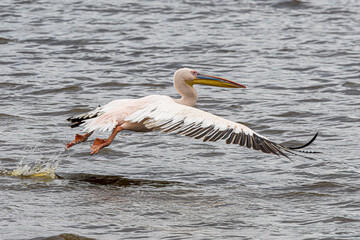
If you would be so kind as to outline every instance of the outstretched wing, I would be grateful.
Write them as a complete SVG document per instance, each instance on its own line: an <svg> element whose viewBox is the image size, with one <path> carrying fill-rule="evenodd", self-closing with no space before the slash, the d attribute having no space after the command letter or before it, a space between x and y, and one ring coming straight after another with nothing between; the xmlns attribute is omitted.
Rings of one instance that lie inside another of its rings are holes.
<svg viewBox="0 0 360 240"><path fill-rule="evenodd" d="M271 141L267 138L258 134L244 125L228 120L207 112L191 107L182 105L175 102L169 102L167 101L163 103L152 104L132 114L125 120L136 123L142 122L149 129L167 133L173 133L198 139L202 139L204 142L209 141L215 142L219 140L225 140L227 144L236 144L264 152L265 153L271 153L279 156L281 155L288 158L288 153L298 155L293 151L297 151Z"/></svg>

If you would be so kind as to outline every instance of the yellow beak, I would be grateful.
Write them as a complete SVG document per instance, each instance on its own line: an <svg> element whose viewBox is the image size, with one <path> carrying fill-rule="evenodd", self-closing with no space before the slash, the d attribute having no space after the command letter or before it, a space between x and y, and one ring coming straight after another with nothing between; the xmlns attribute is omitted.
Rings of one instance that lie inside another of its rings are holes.
<svg viewBox="0 0 360 240"><path fill-rule="evenodd" d="M195 84L209 85L212 86L228 88L246 88L246 86L239 84L230 80L214 76L203 74L198 73L194 78L193 80L188 82L191 86Z"/></svg>

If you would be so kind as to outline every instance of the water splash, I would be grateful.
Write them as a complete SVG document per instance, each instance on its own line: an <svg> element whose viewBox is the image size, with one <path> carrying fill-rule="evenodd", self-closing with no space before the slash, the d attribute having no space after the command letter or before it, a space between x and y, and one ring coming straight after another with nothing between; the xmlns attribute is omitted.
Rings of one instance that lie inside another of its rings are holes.
<svg viewBox="0 0 360 240"><path fill-rule="evenodd" d="M56 176L55 171L58 166L59 162L58 160L49 161L45 160L39 160L33 163L29 162L25 162L22 160L17 166L17 168L9 172L8 175L18 177L40 178L52 179L56 178Z"/></svg>
<svg viewBox="0 0 360 240"><path fill-rule="evenodd" d="M5 175L17 177L28 178L39 178L45 180L55 179L57 177L55 171L61 161L62 157L60 157L64 151L61 151L58 153L45 156L43 152L39 154L38 148L36 147L32 148L27 156L22 158L20 162L17 165L15 169L6 169L0 166L0 175Z"/></svg>

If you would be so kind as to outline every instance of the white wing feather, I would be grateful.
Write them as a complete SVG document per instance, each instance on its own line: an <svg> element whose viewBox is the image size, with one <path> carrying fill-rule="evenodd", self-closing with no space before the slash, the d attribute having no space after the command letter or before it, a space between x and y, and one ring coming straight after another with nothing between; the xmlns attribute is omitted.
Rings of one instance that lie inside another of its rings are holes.
<svg viewBox="0 0 360 240"><path fill-rule="evenodd" d="M171 132L177 134L192 137L196 139L203 139L203 141L217 141L222 139L226 141L227 144L236 144L257 150L267 153L271 153L288 157L284 152L295 154L289 149L279 144L274 143L265 137L258 134L249 128L242 124L234 122L204 111L191 107L179 104L173 101L163 101L165 102L151 104L135 112L124 120L134 123L138 123L142 122L148 129L169 133Z"/></svg>
<svg viewBox="0 0 360 240"><path fill-rule="evenodd" d="M109 131L113 130L118 123L124 118L124 110L123 105L130 101L127 99L121 99L119 100L115 100L101 107L98 107L94 112L96 111L96 118L92 118L84 120L84 131L90 132L95 130L104 131Z"/></svg>

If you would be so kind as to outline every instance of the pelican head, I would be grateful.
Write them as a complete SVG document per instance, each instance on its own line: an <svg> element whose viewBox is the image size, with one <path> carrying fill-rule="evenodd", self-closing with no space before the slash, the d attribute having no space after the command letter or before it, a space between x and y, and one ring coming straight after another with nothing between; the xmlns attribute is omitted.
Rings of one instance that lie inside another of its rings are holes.
<svg viewBox="0 0 360 240"><path fill-rule="evenodd" d="M193 69L187 68L181 68L175 72L174 77L174 86L178 92L182 95L181 99L174 100L178 103L189 106L193 106L196 104L198 97L197 92L193 86L194 84L198 84L214 86L220 87L231 88L246 88L245 86L226 79L209 75L199 73L199 72Z"/></svg>
<svg viewBox="0 0 360 240"><path fill-rule="evenodd" d="M246 86L237 83L223 78L218 77L200 73L197 71L193 69L185 68L181 68L175 72L174 77L175 81L177 80L175 79L180 79L184 80L186 84L192 87L195 84L199 84L212 86L228 88L246 88Z"/></svg>

